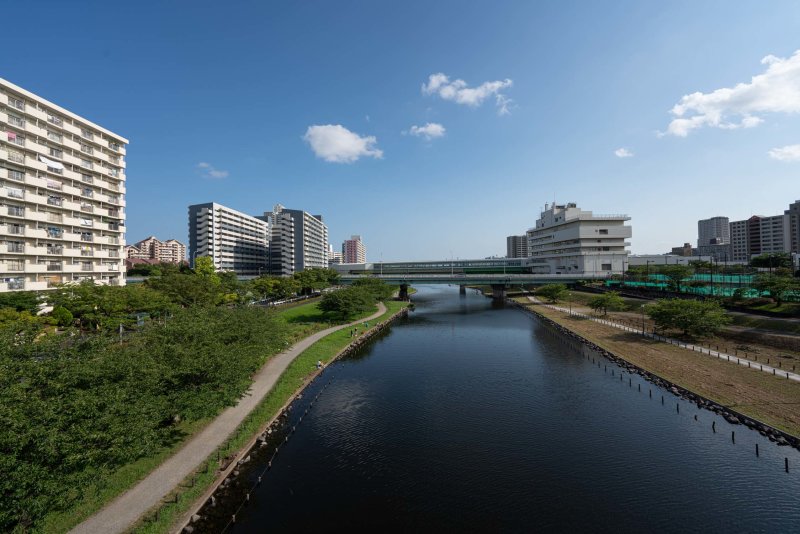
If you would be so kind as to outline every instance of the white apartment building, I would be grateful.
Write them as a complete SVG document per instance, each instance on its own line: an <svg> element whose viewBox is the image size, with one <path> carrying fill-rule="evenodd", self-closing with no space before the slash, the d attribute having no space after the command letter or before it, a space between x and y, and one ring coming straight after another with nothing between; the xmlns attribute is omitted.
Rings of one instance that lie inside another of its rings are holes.
<svg viewBox="0 0 800 534"><path fill-rule="evenodd" d="M278 203L271 212L266 212L258 218L270 225L270 274L286 276L312 267L328 268L328 228L324 223L321 215L314 215L301 210L288 209Z"/></svg>
<svg viewBox="0 0 800 534"><path fill-rule="evenodd" d="M91 279L100 284L124 285L125 207L125 157L128 140L0 77L0 292L16 290L45 290L59 284Z"/></svg>
<svg viewBox="0 0 800 534"><path fill-rule="evenodd" d="M768 253L788 252L787 247L791 239L787 233L791 230L789 215L779 215L766 217L755 215L746 220L730 222L732 260L748 262L752 257Z"/></svg>
<svg viewBox="0 0 800 534"><path fill-rule="evenodd" d="M624 224L631 219L625 215L595 215L590 211L582 211L575 203L546 205L534 227L527 230L529 260L534 272L550 274L579 273L593 274L614 273L622 273L627 259L629 242L624 241L632 236L632 228Z"/></svg>
<svg viewBox="0 0 800 534"><path fill-rule="evenodd" d="M350 239L344 241L342 247L342 263L366 263L366 248L362 240L360 235L352 235Z"/></svg>
<svg viewBox="0 0 800 534"><path fill-rule="evenodd" d="M259 275L268 273L268 242L269 228L267 222L213 202L189 206L189 243L190 263L193 267L196 258L206 256L211 258L216 269L222 271L232 271L239 275Z"/></svg>
<svg viewBox="0 0 800 534"><path fill-rule="evenodd" d="M507 236L506 241L507 249L506 258L528 258L528 241L526 235L514 235L512 236Z"/></svg>

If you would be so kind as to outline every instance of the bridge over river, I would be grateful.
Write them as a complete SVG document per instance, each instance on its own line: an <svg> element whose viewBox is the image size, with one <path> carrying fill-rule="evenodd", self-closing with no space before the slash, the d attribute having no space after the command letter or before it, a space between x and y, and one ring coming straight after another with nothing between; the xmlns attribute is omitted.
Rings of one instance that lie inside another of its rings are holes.
<svg viewBox="0 0 800 534"><path fill-rule="evenodd" d="M507 288L522 285L538 285L550 283L561 283L568 284L580 281L607 280L611 275L611 271L591 272L569 272L552 274L536 272L536 266L527 259L517 258L492 258L483 260L446 260L419 262L408 262L345 264L333 265L338 270L342 283L349 284L366 276L381 279L391 284L401 285L400 297L405 296L409 285L418 284L455 284L461 286L462 293L466 285L476 285L491 286L495 297L502 298Z"/></svg>

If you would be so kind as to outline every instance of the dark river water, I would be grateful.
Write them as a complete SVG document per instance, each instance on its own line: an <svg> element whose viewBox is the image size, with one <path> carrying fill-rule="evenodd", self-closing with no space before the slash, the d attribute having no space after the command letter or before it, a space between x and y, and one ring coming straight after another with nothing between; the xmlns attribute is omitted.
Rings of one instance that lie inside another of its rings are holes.
<svg viewBox="0 0 800 534"><path fill-rule="evenodd" d="M516 309L499 306L474 292L460 297L456 287L421 287L414 297L417 310L353 357L334 364L297 401L280 437L289 436L245 507L241 495L264 471L271 451L249 462L227 504L215 507L219 522L202 530L237 532L423 531L428 532L800 532L800 453L787 447L779 447L744 426L733 426L635 375L622 374L620 368L581 349ZM225 526L234 508L237 523ZM784 458L789 457L790 473L784 472Z"/></svg>

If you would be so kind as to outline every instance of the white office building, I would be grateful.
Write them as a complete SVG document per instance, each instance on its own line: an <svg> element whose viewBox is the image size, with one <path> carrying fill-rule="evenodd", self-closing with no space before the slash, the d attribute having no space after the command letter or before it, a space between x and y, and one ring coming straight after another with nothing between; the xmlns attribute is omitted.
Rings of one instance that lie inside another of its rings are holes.
<svg viewBox="0 0 800 534"><path fill-rule="evenodd" d="M124 285L125 207L125 159L127 139L7 81L0 78L0 292L19 290L44 290L62 283L72 283L90 279L100 284Z"/></svg>
<svg viewBox="0 0 800 534"><path fill-rule="evenodd" d="M265 221L213 202L189 206L189 247L190 263L193 267L196 258L206 256L212 258L215 269L221 271L232 271L239 275L256 276L268 273L268 244L269 226Z"/></svg>
<svg viewBox="0 0 800 534"><path fill-rule="evenodd" d="M625 215L595 215L590 211L582 211L575 203L561 204L546 205L534 227L527 230L529 260L534 272L549 274L580 273L591 274L622 273L627 259L629 242L625 241L632 236L632 228L624 223L631 218Z"/></svg>

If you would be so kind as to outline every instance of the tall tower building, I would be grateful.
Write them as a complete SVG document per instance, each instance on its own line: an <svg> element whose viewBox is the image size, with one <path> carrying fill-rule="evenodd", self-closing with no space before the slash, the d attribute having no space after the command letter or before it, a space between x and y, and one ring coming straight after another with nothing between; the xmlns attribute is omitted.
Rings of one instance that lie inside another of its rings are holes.
<svg viewBox="0 0 800 534"><path fill-rule="evenodd" d="M101 284L124 285L125 207L125 160L127 139L5 80L0 78L0 292L18 290L44 290L62 283L71 283L89 279Z"/></svg>
<svg viewBox="0 0 800 534"><path fill-rule="evenodd" d="M259 275L268 273L268 224L264 221L214 202L189 206L189 243L190 265L194 266L196 258L206 256L211 257L215 268L222 271L232 271L239 275Z"/></svg>
<svg viewBox="0 0 800 534"><path fill-rule="evenodd" d="M785 251L791 253L800 254L800 200L796 200L794 203L790 204L789 208L784 212L785 222Z"/></svg>
<svg viewBox="0 0 800 534"><path fill-rule="evenodd" d="M269 260L270 272L277 275L288 276L294 273L310 268L328 268L328 230L321 215L314 215L301 210L288 209L278 203L271 212L265 212L259 219L269 224L270 228L270 256Z"/></svg>
<svg viewBox="0 0 800 534"><path fill-rule="evenodd" d="M366 263L366 248L362 240L360 235L352 235L350 239L344 241L342 247L342 263L347 263L345 264L354 263L361 264Z"/></svg>
<svg viewBox="0 0 800 534"><path fill-rule="evenodd" d="M526 235L515 236L507 236L507 251L506 258L524 258L528 257L528 243Z"/></svg>

